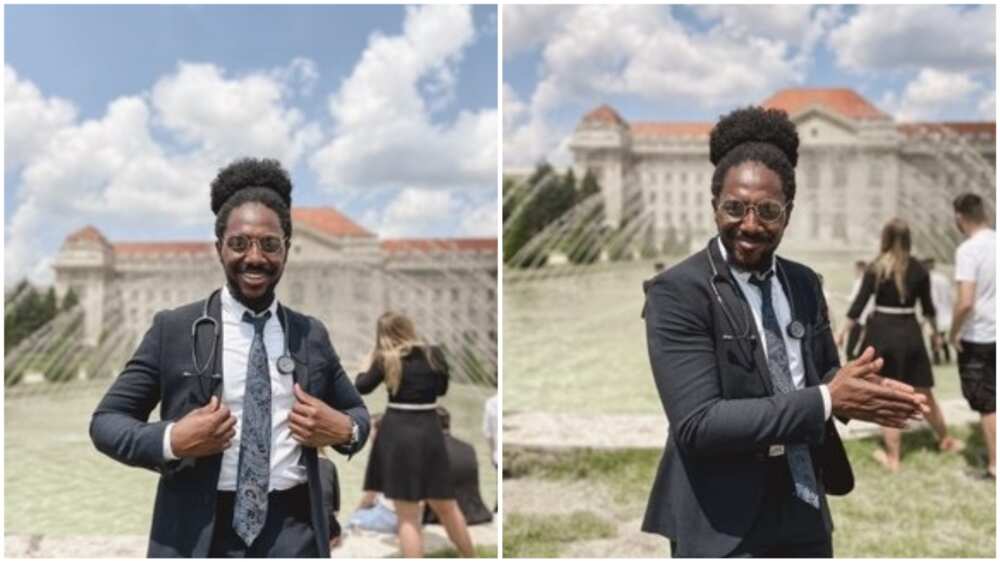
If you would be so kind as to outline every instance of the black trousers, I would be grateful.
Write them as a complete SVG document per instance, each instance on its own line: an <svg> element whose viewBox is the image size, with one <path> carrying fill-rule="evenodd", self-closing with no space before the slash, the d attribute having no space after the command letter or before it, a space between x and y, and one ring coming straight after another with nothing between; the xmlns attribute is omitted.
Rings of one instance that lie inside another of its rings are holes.
<svg viewBox="0 0 1000 562"><path fill-rule="evenodd" d="M249 548L235 532L232 524L235 493L218 491L215 522L209 557L228 557L285 558L318 557L319 553L310 515L310 503L307 483L287 490L271 492L268 496L268 509L264 527Z"/></svg>
<svg viewBox="0 0 1000 562"><path fill-rule="evenodd" d="M794 496L791 477L785 455L767 459L768 471L764 498L755 522L738 547L725 557L742 558L776 558L793 557L797 558L832 557L832 525L824 497L819 511ZM677 542L670 540L671 553L676 552Z"/></svg>

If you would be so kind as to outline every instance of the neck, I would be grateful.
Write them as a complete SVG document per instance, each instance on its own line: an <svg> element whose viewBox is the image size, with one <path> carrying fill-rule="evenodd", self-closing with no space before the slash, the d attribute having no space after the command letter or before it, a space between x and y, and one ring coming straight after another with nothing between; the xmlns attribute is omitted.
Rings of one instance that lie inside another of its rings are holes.
<svg viewBox="0 0 1000 562"><path fill-rule="evenodd" d="M966 236L970 238L982 230L986 229L986 224L982 223L976 224L970 224L966 226Z"/></svg>

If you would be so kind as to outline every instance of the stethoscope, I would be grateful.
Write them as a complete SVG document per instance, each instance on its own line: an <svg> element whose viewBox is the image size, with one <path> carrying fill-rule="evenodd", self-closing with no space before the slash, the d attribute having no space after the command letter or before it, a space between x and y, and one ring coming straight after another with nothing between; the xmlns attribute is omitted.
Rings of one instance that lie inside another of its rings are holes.
<svg viewBox="0 0 1000 562"><path fill-rule="evenodd" d="M739 329L734 317L720 294L716 285L717 282L728 282L727 278L718 272L712 252L711 244L717 243L714 237L709 243L707 250L708 259L712 272L710 284L717 301L728 321L735 331ZM802 339L805 335L805 327L802 322L796 319L794 297L791 286L780 263L776 261L777 272L781 277L789 293L788 298L792 320L786 327L786 334L793 339ZM734 340L746 340L752 344L756 342L757 336L752 326L749 310L749 305L745 304L742 308L744 329L742 335L730 334L723 334L723 339Z"/></svg>
<svg viewBox="0 0 1000 562"><path fill-rule="evenodd" d="M213 299L220 295L221 289L215 289L206 300L203 308L202 315L193 321L191 334L192 342L192 359L195 372L183 371L182 376L197 376L202 377L206 376L212 379L221 379L222 375L218 373L206 373L212 364L219 344L220 334L219 322L208 314L209 306ZM282 355L277 359L276 366L280 374L289 375L293 373L295 364L289 353L289 325L287 319L287 313L283 307L279 305L278 309L284 330L284 346ZM206 323L212 326L213 334L213 342L207 360L203 365L199 365L197 353L197 335L199 326Z"/></svg>

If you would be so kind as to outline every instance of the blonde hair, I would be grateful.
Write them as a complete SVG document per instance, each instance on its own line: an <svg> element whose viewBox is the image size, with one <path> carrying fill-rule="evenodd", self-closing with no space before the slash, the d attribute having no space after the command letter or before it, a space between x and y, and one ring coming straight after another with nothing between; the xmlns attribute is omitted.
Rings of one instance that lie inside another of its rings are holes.
<svg viewBox="0 0 1000 562"><path fill-rule="evenodd" d="M381 315L376 322L375 347L372 354L372 365L381 368L391 396L395 395L401 383L403 371L402 366L402 360L416 348L425 346L424 341L418 336L412 321L404 315L389 311ZM437 370L437 364L428 350L425 355L432 368Z"/></svg>
<svg viewBox="0 0 1000 562"><path fill-rule="evenodd" d="M894 218L888 222L882 230L881 239L880 255L875 260L872 267L876 277L876 285L892 276L902 301L906 301L906 293L904 279L910 256L911 242L910 230L906 222L898 218Z"/></svg>

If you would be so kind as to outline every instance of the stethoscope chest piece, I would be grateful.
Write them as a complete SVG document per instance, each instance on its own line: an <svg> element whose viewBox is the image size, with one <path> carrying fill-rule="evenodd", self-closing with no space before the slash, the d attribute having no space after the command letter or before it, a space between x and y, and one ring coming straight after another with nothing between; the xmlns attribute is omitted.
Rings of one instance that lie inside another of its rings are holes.
<svg viewBox="0 0 1000 562"><path fill-rule="evenodd" d="M286 354L279 357L276 364L278 370L281 374L286 375L291 374L294 370L295 366L294 361L290 356Z"/></svg>

